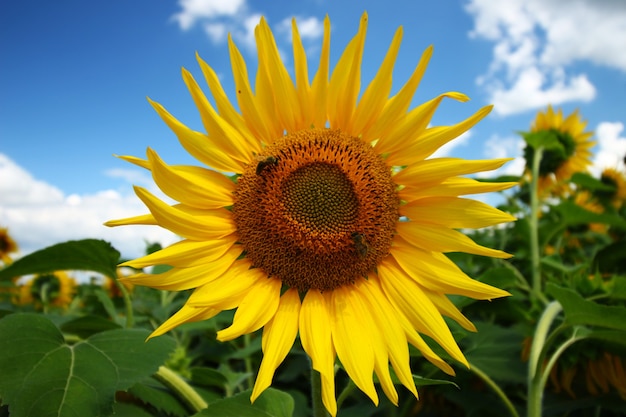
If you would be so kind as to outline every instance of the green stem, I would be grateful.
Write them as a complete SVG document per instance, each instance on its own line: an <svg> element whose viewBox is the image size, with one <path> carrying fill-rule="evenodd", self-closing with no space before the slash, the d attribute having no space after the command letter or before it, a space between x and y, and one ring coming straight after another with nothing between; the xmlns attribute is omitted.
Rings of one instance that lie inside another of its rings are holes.
<svg viewBox="0 0 626 417"><path fill-rule="evenodd" d="M536 327L531 347L528 366L527 386L528 388L528 408L527 417L541 417L542 410L543 388L541 385L541 374L540 369L542 365L540 362L541 355L544 348L546 339L551 326L556 317L562 310L561 304L557 301L552 301L546 307Z"/></svg>
<svg viewBox="0 0 626 417"><path fill-rule="evenodd" d="M329 415L324 406L322 399L321 376L319 372L311 368L311 391L313 414L314 417L328 417Z"/></svg>
<svg viewBox="0 0 626 417"><path fill-rule="evenodd" d="M254 373L252 367L252 362L251 355L246 355L244 359L244 364L247 375L248 373L247 382L249 388L254 387L254 379L253 377ZM251 338L250 333L246 333L243 338L244 342L244 350L249 346L251 342Z"/></svg>
<svg viewBox="0 0 626 417"><path fill-rule="evenodd" d="M479 368L474 365L475 364L470 363L470 370L484 381L488 385L489 385L502 401L513 417L520 417L517 411L512 403L502 389L484 372Z"/></svg>
<svg viewBox="0 0 626 417"><path fill-rule="evenodd" d="M119 289L122 294L126 311L126 323L125 325L128 330L134 326L134 315L132 305L132 301L129 292L125 286L118 280L114 279L115 283Z"/></svg>
<svg viewBox="0 0 626 417"><path fill-rule="evenodd" d="M538 185L540 164L543 154L543 147L540 147L535 150L532 168L530 190L531 211L530 216L530 231L531 259L532 281L532 289L535 294L542 294L542 285L540 265L540 255L538 226L539 212L540 209L539 204Z"/></svg>
<svg viewBox="0 0 626 417"><path fill-rule="evenodd" d="M560 356L567 348L576 342L587 338L585 335L578 335L579 328L575 328L570 338L560 345L551 357L548 362L544 370L540 380L538 389L543 390L547 381L549 375L553 367Z"/></svg>
<svg viewBox="0 0 626 417"><path fill-rule="evenodd" d="M169 388L174 391L175 394L188 405L193 412L198 412L208 407L208 405L202 397L181 377L178 374L164 366L160 366L154 377Z"/></svg>

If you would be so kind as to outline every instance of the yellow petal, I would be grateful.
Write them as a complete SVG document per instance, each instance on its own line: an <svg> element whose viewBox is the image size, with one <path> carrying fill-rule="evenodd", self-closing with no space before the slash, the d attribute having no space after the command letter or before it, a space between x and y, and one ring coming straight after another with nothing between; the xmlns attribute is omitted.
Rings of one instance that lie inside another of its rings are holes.
<svg viewBox="0 0 626 417"><path fill-rule="evenodd" d="M435 158L415 163L398 172L394 177L395 182L409 188L420 188L424 186L439 184L450 177L453 177L497 169L513 158L508 158L484 160L467 160L459 158Z"/></svg>
<svg viewBox="0 0 626 417"><path fill-rule="evenodd" d="M226 176L213 170L191 166L181 166L175 167L166 165L153 150L148 149L147 153L153 176L155 182L163 192L173 199L190 206L203 209L214 209L233 205L233 192L236 185Z"/></svg>
<svg viewBox="0 0 626 417"><path fill-rule="evenodd" d="M221 117L225 120L237 130L253 152L257 152L260 146L260 142L250 131L246 125L243 117L234 107L231 103L230 100L224 91L218 77L211 67L196 53L196 58L200 66L206 81L213 96L218 110Z"/></svg>
<svg viewBox="0 0 626 417"><path fill-rule="evenodd" d="M404 314L409 320L416 330L431 337L448 352L451 356L467 366L467 362L455 341L440 313L432 302L417 284L399 269L395 268L389 263L381 263L378 268L379 275L383 290L391 302L395 305L397 310Z"/></svg>
<svg viewBox="0 0 626 417"><path fill-rule="evenodd" d="M175 118L159 104L149 99L147 99L168 126L176 135L182 146L193 156L200 161L213 168L225 172L243 172L244 165L222 150L209 141L207 135L190 129Z"/></svg>
<svg viewBox="0 0 626 417"><path fill-rule="evenodd" d="M204 241L196 241L186 240L178 242L160 250L139 258L127 261L119 265L137 268L142 268L154 265L170 265L176 267L188 267L211 262L224 254L228 249L234 245L237 239L237 235L233 234L219 239Z"/></svg>
<svg viewBox="0 0 626 417"><path fill-rule="evenodd" d="M352 118L360 89L361 73L361 65L363 50L367 28L367 13L364 13L361 18L358 32L345 49L335 67L331 76L328 91L328 112L331 128L344 128L349 125Z"/></svg>
<svg viewBox="0 0 626 417"><path fill-rule="evenodd" d="M217 332L217 339L220 341L226 341L231 340L245 334L253 332L264 326L275 314L279 304L280 294L282 283L279 279L273 278L269 278L256 281L241 302L238 307L234 317L233 324L229 327Z"/></svg>
<svg viewBox="0 0 626 417"><path fill-rule="evenodd" d="M317 290L308 290L302 303L299 322L300 336L301 342L305 351L311 359L313 369L317 371L321 374L322 382L322 393L324 405L331 415L336 415L337 411L337 406L335 396L334 372L335 352L331 337L330 314L330 306L327 301L325 296Z"/></svg>
<svg viewBox="0 0 626 417"><path fill-rule="evenodd" d="M229 34L228 40L231 64L237 95L237 102L242 115L252 133L258 138L260 142L269 143L282 135L279 124L266 113L274 110L274 104L268 109L264 106L257 106L255 97L251 89L246 65L244 60Z"/></svg>
<svg viewBox="0 0 626 417"><path fill-rule="evenodd" d="M212 318L220 312L220 310L207 308L200 308L192 307L186 304L180 309L180 310L163 323L151 333L148 339L161 335L169 331L178 326L189 322L193 322L205 320Z"/></svg>
<svg viewBox="0 0 626 417"><path fill-rule="evenodd" d="M275 103L280 109L276 115L279 119L281 123L281 127L289 132L293 132L300 130L304 127L298 123L300 111L299 102L294 85L282 61L272 33L265 19L261 17L261 20L255 31L259 60L259 70L264 70L267 78L271 80L271 95Z"/></svg>
<svg viewBox="0 0 626 417"><path fill-rule="evenodd" d="M404 166L418 160L426 159L442 146L469 130L481 120L488 115L493 106L487 106L482 108L473 115L463 121L451 126L439 126L428 129L421 134L419 140L410 141L400 152L395 152L389 155L388 162L393 165Z"/></svg>
<svg viewBox="0 0 626 417"><path fill-rule="evenodd" d="M147 214L143 215L136 216L120 219L110 220L104 223L105 226L112 227L126 225L157 225L159 224L155 218L152 214Z"/></svg>
<svg viewBox="0 0 626 417"><path fill-rule="evenodd" d="M251 402L254 402L259 395L268 387L270 386L276 369L288 354L292 347L298 332L298 322L301 303L297 289L290 289L282 295L278 308L274 316L265 326L263 330L262 343L263 357L254 387L251 396Z"/></svg>
<svg viewBox="0 0 626 417"><path fill-rule="evenodd" d="M417 397L417 392L412 375L409 362L410 360L406 335L399 321L397 312L389 302L383 292L377 279L369 279L360 281L358 288L364 300L367 304L367 310L369 310L378 327L382 337L379 339L385 343L385 351L388 352L389 358L399 380L406 387Z"/></svg>
<svg viewBox="0 0 626 417"><path fill-rule="evenodd" d="M414 201L400 207L400 214L416 221L437 224L451 228L481 228L505 222L516 221L515 217L501 211L479 201L453 197L426 197Z"/></svg>
<svg viewBox="0 0 626 417"><path fill-rule="evenodd" d="M236 307L249 292L250 288L258 281L267 279L265 274L260 269L250 269L250 260L244 259L235 261L231 267L220 276L201 286L195 289L189 298L187 304L193 307L201 307L218 308L222 310L228 310Z"/></svg>
<svg viewBox="0 0 626 417"><path fill-rule="evenodd" d="M384 154L389 154L387 159L391 165L407 165L395 163L398 159L407 158L404 154L417 144L421 146L423 133L426 129L439 105L444 98L451 98L463 102L470 100L466 95L456 92L447 92L419 106L412 110L404 117L396 123L390 126L387 132L381 135L376 145L377 152ZM411 153L411 162L419 161L424 158L414 157Z"/></svg>
<svg viewBox="0 0 626 417"><path fill-rule="evenodd" d="M298 126L309 127L314 123L314 118L312 112L314 105L312 101L313 98L309 82L308 71L307 56L300 37L295 18L291 20L292 28L292 39L294 62L294 70L296 82L296 89L299 111L296 115L297 121Z"/></svg>
<svg viewBox="0 0 626 417"><path fill-rule="evenodd" d="M409 202L413 201L419 198L440 196L453 197L464 195L484 193L500 191L516 186L518 182L490 182L478 181L470 178L458 177L452 177L444 180L443 182L431 185L425 185L417 187L406 187L399 191L399 196L401 200Z"/></svg>
<svg viewBox="0 0 626 417"><path fill-rule="evenodd" d="M457 308L445 295L438 292L434 292L424 288L422 289L427 296L435 305L441 314L454 320L466 330L473 332L477 332L476 328L471 321L460 312Z"/></svg>
<svg viewBox="0 0 626 417"><path fill-rule="evenodd" d="M183 206L172 207L158 199L145 189L140 187L135 186L134 188L137 195L144 203L148 208L160 226L166 228L179 235L192 240L200 240L217 239L234 233L236 229L230 212L224 209L208 210L202 210L199 215L191 209L187 209Z"/></svg>
<svg viewBox="0 0 626 417"><path fill-rule="evenodd" d="M436 252L432 252L410 245L400 236L396 236L393 243L391 254L398 264L406 273L410 277L419 283L422 287L448 294L462 295L476 299L492 299L510 295L508 292L472 279L444 255Z"/></svg>
<svg viewBox="0 0 626 417"><path fill-rule="evenodd" d="M351 380L378 406L378 397L373 382L373 374L375 357L371 339L372 335L377 333L376 329L371 321L362 319L368 313L357 293L350 288L344 286L333 290L331 296L332 304L330 321L332 330L332 337L338 356Z"/></svg>
<svg viewBox="0 0 626 417"><path fill-rule="evenodd" d="M477 244L464 234L455 230L440 226L410 221L405 222L399 222L396 227L397 233L409 243L425 250L440 252L464 252L479 255L501 258L509 258L513 256L502 251L485 247Z"/></svg>
<svg viewBox="0 0 626 417"><path fill-rule="evenodd" d="M322 49L320 55L319 65L311 87L313 108L312 115L313 115L312 126L319 128L325 127L328 119L327 108L327 94L329 83L330 40L330 21L327 14L324 20L324 34L322 44Z"/></svg>
<svg viewBox="0 0 626 417"><path fill-rule="evenodd" d="M150 274L140 273L122 278L120 280L130 282L136 285L141 285L163 290L178 291L199 287L221 276L226 270L230 268L243 251L243 247L239 244L230 248L224 255L209 263L183 268L173 268L163 273L157 274Z"/></svg>
<svg viewBox="0 0 626 417"><path fill-rule="evenodd" d="M182 73L183 79L188 88L199 111L203 124L208 136L207 140L214 146L234 159L243 163L247 163L251 160L252 152L246 139L243 138L237 129L233 128L227 121L220 117L206 97L190 72L183 68ZM254 150L258 151L260 147Z"/></svg>
<svg viewBox="0 0 626 417"><path fill-rule="evenodd" d="M433 351L417 332L406 316L402 312L398 311L394 305L390 301L390 304L396 313L395 317L405 333L408 342L418 349L427 360L449 375L455 375L454 370ZM368 278L368 280L373 282L378 288L382 289L379 276L372 274ZM407 386L414 383L411 375L411 383L404 385ZM395 372L399 372L397 368Z"/></svg>
<svg viewBox="0 0 626 417"><path fill-rule="evenodd" d="M425 71L433 51L433 47L429 46L423 53L417 66L409 79L396 95L386 101L384 108L380 115L371 127L363 132L363 137L370 141L381 137L388 132L391 126L395 126L401 118L405 117L413 97Z"/></svg>
<svg viewBox="0 0 626 417"><path fill-rule="evenodd" d="M402 26L397 30L385 57L376 75L366 89L359 101L354 114L351 125L344 128L348 133L357 136L361 134L370 126L375 123L389 97L392 85L392 74L394 65L402 38Z"/></svg>

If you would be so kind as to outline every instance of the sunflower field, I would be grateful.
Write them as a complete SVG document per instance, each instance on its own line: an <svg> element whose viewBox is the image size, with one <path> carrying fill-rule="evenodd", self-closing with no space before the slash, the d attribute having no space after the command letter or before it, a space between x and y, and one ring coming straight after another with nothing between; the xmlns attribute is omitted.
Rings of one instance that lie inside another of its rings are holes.
<svg viewBox="0 0 626 417"><path fill-rule="evenodd" d="M237 91L232 104L210 64L197 58L211 94L211 101L187 69L182 76L202 119L205 132L191 130L155 101L149 102L198 165L169 165L151 148L145 158L122 156L125 161L150 171L157 186L177 204L170 205L141 187L134 190L150 213L106 222L111 227L138 224L166 228L182 238L168 248L149 241L143 257L127 260L107 242L97 239L63 242L14 259L20 237L0 228L0 416L159 416L304 417L433 416L590 417L626 415L626 173L623 164L595 174L590 170L595 141L582 116L550 107L540 110L530 127L521 126L526 167L519 177L488 175L510 161L430 157L439 148L469 130L492 111L489 105L451 126L431 126L431 118L442 100L468 101L464 93L448 92L410 109L411 102L433 50L426 49L409 80L391 97L391 73L402 35L399 29L376 76L361 92L359 75L368 18L363 14L358 31L333 69L329 66L330 20L326 19L319 67L312 80L294 20L294 81L284 65L268 24L262 18L255 33L260 64L252 87L244 59L231 39L229 49Z"/></svg>

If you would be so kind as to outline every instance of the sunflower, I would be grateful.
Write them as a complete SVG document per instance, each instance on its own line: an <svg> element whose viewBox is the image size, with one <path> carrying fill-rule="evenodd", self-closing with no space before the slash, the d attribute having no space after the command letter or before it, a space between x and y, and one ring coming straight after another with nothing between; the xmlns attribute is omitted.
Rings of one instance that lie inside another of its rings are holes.
<svg viewBox="0 0 626 417"><path fill-rule="evenodd" d="M230 37L229 47L239 112L230 103L213 68L197 58L214 100L215 108L186 69L182 76L197 106L207 134L183 125L159 104L149 101L186 149L207 167L168 165L150 148L146 159L124 156L125 160L150 170L157 185L179 204L168 205L143 188L134 189L151 213L107 222L109 226L138 224L159 225L181 236L183 240L157 252L122 264L136 269L165 263L173 268L162 274L139 273L123 279L139 285L174 291L194 289L185 305L151 334L156 337L183 323L207 319L224 310L237 308L232 325L216 334L219 341L227 341L263 328L262 345L264 355L250 400L254 401L271 383L275 370L289 352L298 334L315 370L321 374L323 404L333 416L337 412L333 369L337 356L352 381L377 404L379 399L372 379L375 372L385 394L396 404L398 397L389 372L390 362L400 382L417 396L410 369L408 342L420 350L424 357L451 375L454 370L425 343L420 334L431 337L459 362L468 365L441 315L450 317L472 332L475 328L445 295L456 294L481 299L494 299L509 293L471 279L443 254L456 251L508 259L507 253L478 245L455 228L480 228L514 220L511 216L485 204L458 196L506 189L516 184L481 182L461 176L499 168L507 159L470 161L454 158L426 159L441 146L464 133L490 112L490 105L455 125L428 127L433 114L444 97L464 102L469 98L457 92L447 92L409 111L409 106L433 50L428 47L407 83L391 98L391 75L403 32L399 27L380 69L365 91L360 95L360 74L367 24L367 14L362 15L358 32L344 51L331 74L329 69L330 23L326 17L319 69L309 83L307 61L295 20L292 24L295 83L283 64L271 30L263 17L255 30L259 64L253 93L244 59Z"/></svg>
<svg viewBox="0 0 626 417"><path fill-rule="evenodd" d="M12 260L9 254L13 253L18 252L18 247L15 241L11 237L8 232L8 228L0 228L0 260L6 265L12 264Z"/></svg>
<svg viewBox="0 0 626 417"><path fill-rule="evenodd" d="M536 137L539 143L545 143L547 147L544 151L539 168L538 190L540 195L551 194L557 196L564 196L569 188L564 184L575 172L586 172L588 167L591 163L590 158L592 154L590 150L596 143L589 139L593 136L593 132L585 132L586 122L581 119L577 111L564 118L561 108L556 113L550 105L545 112L538 112L536 118L531 126L530 133L525 134L527 140L531 137ZM527 167L526 172L527 180L529 177L535 154L534 148L528 144L524 150L524 155Z"/></svg>
<svg viewBox="0 0 626 417"><path fill-rule="evenodd" d="M626 176L623 171L612 168L605 168L600 175L600 181L604 184L612 187L615 189L609 192L601 191L596 192L599 198L611 205L618 211L626 200Z"/></svg>
<svg viewBox="0 0 626 417"><path fill-rule="evenodd" d="M38 308L44 305L59 307L64 308L70 304L76 291L77 282L64 271L55 271L55 272L37 275L31 278L20 287L19 305L33 304Z"/></svg>

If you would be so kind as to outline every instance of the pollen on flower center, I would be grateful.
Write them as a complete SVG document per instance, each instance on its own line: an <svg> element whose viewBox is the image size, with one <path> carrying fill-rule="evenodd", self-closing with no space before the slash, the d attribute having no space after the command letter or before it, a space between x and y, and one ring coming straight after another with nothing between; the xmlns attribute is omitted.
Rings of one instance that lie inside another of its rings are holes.
<svg viewBox="0 0 626 417"><path fill-rule="evenodd" d="M390 171L381 157L367 143L336 130L316 129L296 132L278 140L264 149L264 156L247 168L238 180L233 211L239 239L254 266L263 269L268 276L280 279L287 285L303 291L310 289L331 290L367 275L389 252L398 216L398 199Z"/></svg>
<svg viewBox="0 0 626 417"><path fill-rule="evenodd" d="M359 203L351 182L339 167L325 162L314 162L298 169L290 174L282 184L282 193L284 198L285 214L294 221L306 226L313 233L330 233L351 232L357 219Z"/></svg>

